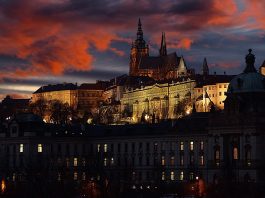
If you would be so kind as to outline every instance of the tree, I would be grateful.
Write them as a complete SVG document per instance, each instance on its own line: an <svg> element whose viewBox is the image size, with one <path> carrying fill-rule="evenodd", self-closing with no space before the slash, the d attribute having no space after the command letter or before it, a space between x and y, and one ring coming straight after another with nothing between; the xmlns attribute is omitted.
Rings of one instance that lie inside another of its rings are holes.
<svg viewBox="0 0 265 198"><path fill-rule="evenodd" d="M50 118L54 123L59 124L65 124L72 120L71 113L71 109L68 103L64 103L64 104L58 100L52 100L50 106Z"/></svg>
<svg viewBox="0 0 265 198"><path fill-rule="evenodd" d="M190 113L191 108L192 110L192 105L190 100L189 98L185 98L183 99L177 103L174 107L174 113L178 119L179 118L180 118L186 115L188 114L186 113Z"/></svg>
<svg viewBox="0 0 265 198"><path fill-rule="evenodd" d="M47 112L48 108L47 101L43 99L40 99L36 101L35 102L30 104L30 110L35 114L40 116L40 117L44 118L44 117Z"/></svg>

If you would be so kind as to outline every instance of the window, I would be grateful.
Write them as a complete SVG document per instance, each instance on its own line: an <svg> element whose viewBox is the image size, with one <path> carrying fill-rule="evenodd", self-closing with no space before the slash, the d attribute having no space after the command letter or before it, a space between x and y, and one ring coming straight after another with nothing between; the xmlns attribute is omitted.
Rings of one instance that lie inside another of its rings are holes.
<svg viewBox="0 0 265 198"><path fill-rule="evenodd" d="M78 178L78 173L76 172L74 172L74 180L77 180Z"/></svg>
<svg viewBox="0 0 265 198"><path fill-rule="evenodd" d="M193 151L194 149L194 142L192 140L190 143L190 151Z"/></svg>
<svg viewBox="0 0 265 198"><path fill-rule="evenodd" d="M134 154L135 150L135 143L132 143L132 151Z"/></svg>
<svg viewBox="0 0 265 198"><path fill-rule="evenodd" d="M249 147L246 151L246 158L247 166L251 166L251 150Z"/></svg>
<svg viewBox="0 0 265 198"><path fill-rule="evenodd" d="M222 92L219 92L219 96L222 96Z"/></svg>
<svg viewBox="0 0 265 198"><path fill-rule="evenodd" d="M180 156L180 165L183 166L184 164L184 155L182 153Z"/></svg>
<svg viewBox="0 0 265 198"><path fill-rule="evenodd" d="M111 162L111 165L114 165L114 158L112 156L111 160L110 164Z"/></svg>
<svg viewBox="0 0 265 198"><path fill-rule="evenodd" d="M204 156L202 155L200 155L200 165L203 166L204 164Z"/></svg>
<svg viewBox="0 0 265 198"><path fill-rule="evenodd" d="M200 143L200 149L201 151L204 150L204 142L202 140Z"/></svg>
<svg viewBox="0 0 265 198"><path fill-rule="evenodd" d="M125 152L128 152L128 145L129 144L125 143Z"/></svg>
<svg viewBox="0 0 265 198"><path fill-rule="evenodd" d="M234 160L238 160L239 158L238 148L236 147L234 147L233 150L233 158Z"/></svg>
<svg viewBox="0 0 265 198"><path fill-rule="evenodd" d="M25 152L24 151L24 145L22 144L20 144L19 151L21 153Z"/></svg>
<svg viewBox="0 0 265 198"><path fill-rule="evenodd" d="M184 151L184 142L180 142L180 150L183 151Z"/></svg>
<svg viewBox="0 0 265 198"><path fill-rule="evenodd" d="M217 149L215 151L215 162L218 167L220 163L220 151L221 150Z"/></svg>
<svg viewBox="0 0 265 198"><path fill-rule="evenodd" d="M224 88L227 88L227 85L225 83Z"/></svg>
<svg viewBox="0 0 265 198"><path fill-rule="evenodd" d="M219 88L222 88L222 85L219 85Z"/></svg>
<svg viewBox="0 0 265 198"><path fill-rule="evenodd" d="M190 181L193 181L194 179L194 173L192 172L191 171L189 177L190 175Z"/></svg>
<svg viewBox="0 0 265 198"><path fill-rule="evenodd" d="M69 168L70 164L69 158L66 158L66 167Z"/></svg>
<svg viewBox="0 0 265 198"><path fill-rule="evenodd" d="M38 144L38 153L42 153L42 148L43 150L42 145L42 144Z"/></svg>
<svg viewBox="0 0 265 198"><path fill-rule="evenodd" d="M146 143L146 152L149 152L150 148L149 143Z"/></svg>
<svg viewBox="0 0 265 198"><path fill-rule="evenodd" d="M182 181L184 178L184 172L182 170L180 173L180 180Z"/></svg>
<svg viewBox="0 0 265 198"><path fill-rule="evenodd" d="M106 153L108 149L108 145L106 144L104 144L104 152Z"/></svg>
<svg viewBox="0 0 265 198"><path fill-rule="evenodd" d="M61 181L61 173L58 173L57 180L57 181Z"/></svg>
<svg viewBox="0 0 265 198"><path fill-rule="evenodd" d="M107 158L104 158L104 163L103 161L104 166L107 166Z"/></svg>
<svg viewBox="0 0 265 198"><path fill-rule="evenodd" d="M146 157L146 165L149 166L150 165L150 161L149 157Z"/></svg>
<svg viewBox="0 0 265 198"><path fill-rule="evenodd" d="M120 154L120 147L121 149L120 143L118 143L118 151Z"/></svg>
<svg viewBox="0 0 265 198"><path fill-rule="evenodd" d="M165 166L165 156L161 156L161 165L164 166Z"/></svg>
<svg viewBox="0 0 265 198"><path fill-rule="evenodd" d="M191 153L190 156L190 165L193 165L194 163L194 153Z"/></svg>
<svg viewBox="0 0 265 198"><path fill-rule="evenodd" d="M82 160L82 164L85 168L86 164L86 159L84 157Z"/></svg>
<svg viewBox="0 0 265 198"><path fill-rule="evenodd" d="M174 166L175 162L175 160L174 156L171 156L170 159L170 165L173 166Z"/></svg>
<svg viewBox="0 0 265 198"><path fill-rule="evenodd" d="M171 171L170 176L170 178L172 181L175 180L174 171Z"/></svg>
<svg viewBox="0 0 265 198"><path fill-rule="evenodd" d="M98 144L97 147L97 152L100 152L100 144Z"/></svg>
<svg viewBox="0 0 265 198"><path fill-rule="evenodd" d="M86 173L84 171L82 174L82 180L85 181L86 179Z"/></svg>
<svg viewBox="0 0 265 198"><path fill-rule="evenodd" d="M74 161L74 166L76 167L78 164L78 160L75 156Z"/></svg>
<svg viewBox="0 0 265 198"><path fill-rule="evenodd" d="M164 181L165 179L165 171L162 171L161 180Z"/></svg>
<svg viewBox="0 0 265 198"><path fill-rule="evenodd" d="M142 157L139 157L139 166L142 166Z"/></svg>
<svg viewBox="0 0 265 198"><path fill-rule="evenodd" d="M154 151L157 152L158 148L158 143L156 141L154 144Z"/></svg>

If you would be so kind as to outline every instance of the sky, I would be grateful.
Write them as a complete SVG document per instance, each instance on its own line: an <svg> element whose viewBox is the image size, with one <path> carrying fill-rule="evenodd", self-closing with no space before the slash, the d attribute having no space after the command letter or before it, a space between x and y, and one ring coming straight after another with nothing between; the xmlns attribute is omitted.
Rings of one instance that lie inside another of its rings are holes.
<svg viewBox="0 0 265 198"><path fill-rule="evenodd" d="M193 68L199 73L201 69L203 58L206 57L210 68L210 73L217 73L240 74L246 64L244 59L248 49L252 48L256 58L256 69L265 61L265 1L259 0L114 0L0 0L0 100L8 94L16 98L30 97L33 92L43 85L67 82L78 83L91 83L97 80L107 80L116 76L128 73L129 69L129 56L131 44L136 37L138 18L141 18L144 37L150 48L150 55L157 56L162 32L166 34L168 53L176 52L179 56L183 55L188 67Z"/></svg>

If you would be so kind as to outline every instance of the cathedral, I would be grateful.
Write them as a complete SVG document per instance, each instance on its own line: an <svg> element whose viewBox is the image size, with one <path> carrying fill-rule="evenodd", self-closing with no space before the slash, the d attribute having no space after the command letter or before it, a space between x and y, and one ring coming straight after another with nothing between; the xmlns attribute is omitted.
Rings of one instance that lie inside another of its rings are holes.
<svg viewBox="0 0 265 198"><path fill-rule="evenodd" d="M146 43L143 37L143 33L142 26L140 19L139 18L138 25L137 38L132 44L130 55L130 70L129 72L130 76L147 76L151 77L156 80L176 79L180 77L185 77L194 74L194 70L187 68L184 58L177 56L176 52L168 54L167 51L165 33L162 33L161 46L159 52L159 56L149 56L149 47Z"/></svg>

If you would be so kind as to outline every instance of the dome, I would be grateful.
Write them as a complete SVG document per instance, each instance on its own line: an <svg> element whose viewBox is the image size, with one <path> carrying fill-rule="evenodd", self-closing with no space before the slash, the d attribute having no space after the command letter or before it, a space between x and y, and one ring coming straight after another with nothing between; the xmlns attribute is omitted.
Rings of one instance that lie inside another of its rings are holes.
<svg viewBox="0 0 265 198"><path fill-rule="evenodd" d="M255 56L251 53L252 51L253 50L249 49L249 54L246 55L246 67L243 73L240 74L233 78L230 83L228 87L227 93L236 93L255 92L265 92L265 76L257 72L254 66L255 60Z"/></svg>
<svg viewBox="0 0 265 198"><path fill-rule="evenodd" d="M238 75L232 79L228 87L227 93L232 93L251 92L265 92L265 77L259 73L255 72L251 72L253 73L243 73Z"/></svg>

